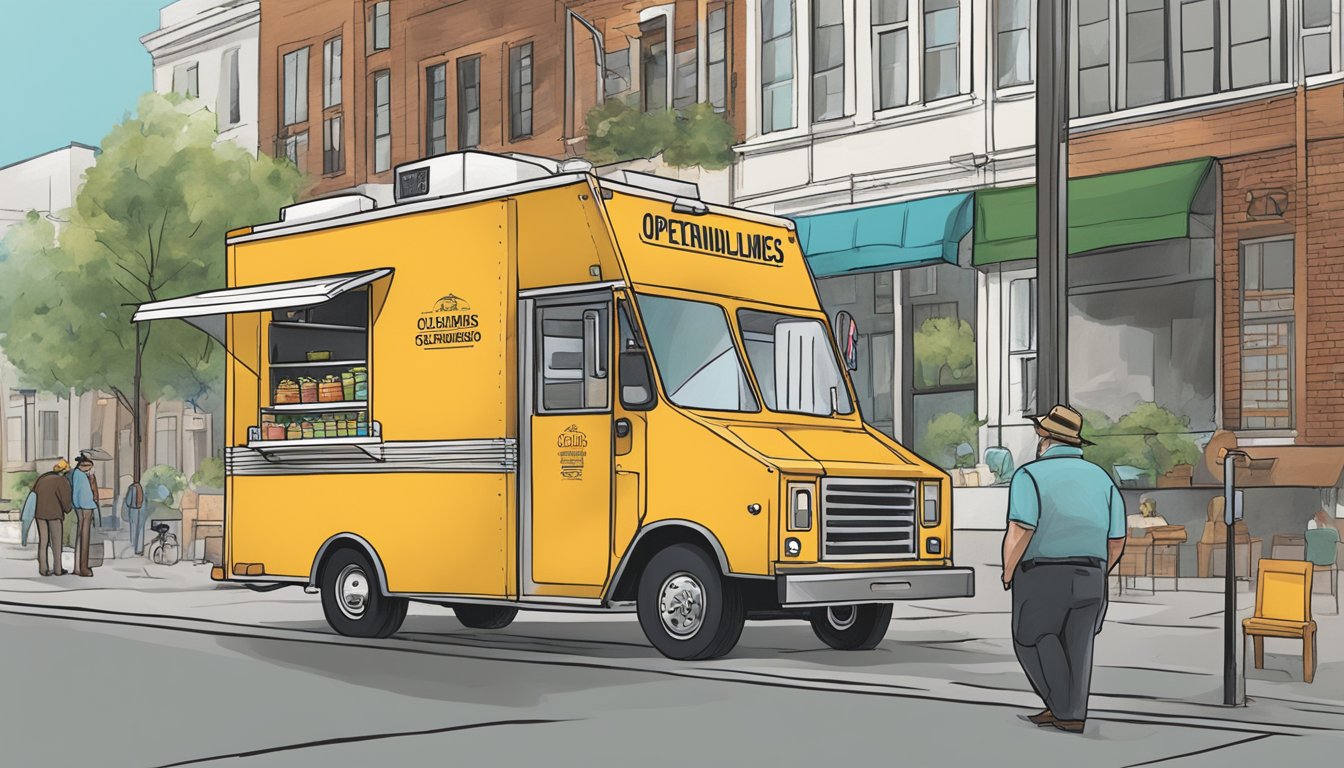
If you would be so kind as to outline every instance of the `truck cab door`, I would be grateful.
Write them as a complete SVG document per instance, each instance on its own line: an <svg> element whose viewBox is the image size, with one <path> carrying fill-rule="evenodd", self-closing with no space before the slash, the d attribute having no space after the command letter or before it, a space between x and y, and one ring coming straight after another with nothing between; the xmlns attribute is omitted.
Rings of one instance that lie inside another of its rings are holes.
<svg viewBox="0 0 1344 768"><path fill-rule="evenodd" d="M521 574L524 594L564 597L596 597L606 581L610 565L613 473L613 447L612 296L590 292L522 300L519 328L526 329L523 340L523 458L524 464L520 529L522 535Z"/></svg>

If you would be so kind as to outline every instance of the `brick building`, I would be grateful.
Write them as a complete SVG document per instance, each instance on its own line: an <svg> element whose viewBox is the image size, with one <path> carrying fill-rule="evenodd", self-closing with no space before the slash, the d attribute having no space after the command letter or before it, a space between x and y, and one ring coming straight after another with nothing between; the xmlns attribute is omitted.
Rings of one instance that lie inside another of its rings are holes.
<svg viewBox="0 0 1344 768"><path fill-rule="evenodd" d="M607 0L522 0L518 2L411 0L263 0L260 42L260 142L263 151L289 156L317 181L313 195L355 188L385 196L396 164L466 148L561 157L582 154L586 112L606 99L619 98L648 111L708 101L740 126L741 98L732 75L732 52L742 50L737 2L686 0L662 4Z"/></svg>

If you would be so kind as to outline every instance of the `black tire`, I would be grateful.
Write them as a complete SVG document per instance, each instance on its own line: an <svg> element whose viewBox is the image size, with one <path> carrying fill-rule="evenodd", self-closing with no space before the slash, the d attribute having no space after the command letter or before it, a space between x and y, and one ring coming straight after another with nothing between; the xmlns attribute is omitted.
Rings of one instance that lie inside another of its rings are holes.
<svg viewBox="0 0 1344 768"><path fill-rule="evenodd" d="M373 564L365 554L353 549L339 549L328 557L322 568L319 586L324 614L331 628L343 636L366 638L385 638L397 632L406 615L409 603L403 598L390 597L384 594ZM340 594L342 580L347 580L351 594L362 594L361 599L347 603L343 608Z"/></svg>
<svg viewBox="0 0 1344 768"><path fill-rule="evenodd" d="M740 638L745 619L745 607L739 587L721 573L716 561L701 548L688 544L677 544L659 552L652 558L641 575L637 596L637 611L640 624L649 642L666 657L679 660L702 660L715 658L729 653ZM662 602L665 597L672 604L686 606L686 613L672 612L665 623ZM683 622L684 632L677 633L678 622ZM699 605L696 596L696 589L699 593Z"/></svg>
<svg viewBox="0 0 1344 768"><path fill-rule="evenodd" d="M452 607L459 622L466 627L478 629L501 629L511 625L518 612L518 608L481 605L459 604Z"/></svg>
<svg viewBox="0 0 1344 768"><path fill-rule="evenodd" d="M820 640L833 649L842 650L870 650L876 648L885 636L890 623L893 607L890 603L880 604L847 605L816 608L811 612L810 621L813 631Z"/></svg>

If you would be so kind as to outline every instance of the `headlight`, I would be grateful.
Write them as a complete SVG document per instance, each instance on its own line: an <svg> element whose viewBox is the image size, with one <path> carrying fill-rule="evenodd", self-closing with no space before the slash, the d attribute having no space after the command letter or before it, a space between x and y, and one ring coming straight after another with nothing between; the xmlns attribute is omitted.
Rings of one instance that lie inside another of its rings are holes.
<svg viewBox="0 0 1344 768"><path fill-rule="evenodd" d="M923 526L932 527L939 525L940 519L940 482L926 482L922 484L923 494L923 501L921 521Z"/></svg>
<svg viewBox="0 0 1344 768"><path fill-rule="evenodd" d="M789 516L787 529L791 531L803 531L810 530L812 526L813 496L811 487L802 485L790 485L789 490Z"/></svg>

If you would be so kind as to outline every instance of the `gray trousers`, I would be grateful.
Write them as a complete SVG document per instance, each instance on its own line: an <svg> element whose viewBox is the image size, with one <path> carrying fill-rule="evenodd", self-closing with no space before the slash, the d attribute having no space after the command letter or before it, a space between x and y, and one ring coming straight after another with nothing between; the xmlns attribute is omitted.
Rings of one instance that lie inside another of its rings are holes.
<svg viewBox="0 0 1344 768"><path fill-rule="evenodd" d="M63 547L63 520L34 520L38 535L38 548L39 570L42 575L56 574L61 576L65 573L62 567L61 558ZM52 556L51 562L47 561L49 549Z"/></svg>
<svg viewBox="0 0 1344 768"><path fill-rule="evenodd" d="M1107 582L1104 568L1062 564L1040 563L1026 571L1020 566L1014 575L1012 625L1014 647L1019 661L1033 688L1057 719L1082 721L1086 719L1093 658L1094 637L1101 629L1107 602Z"/></svg>

